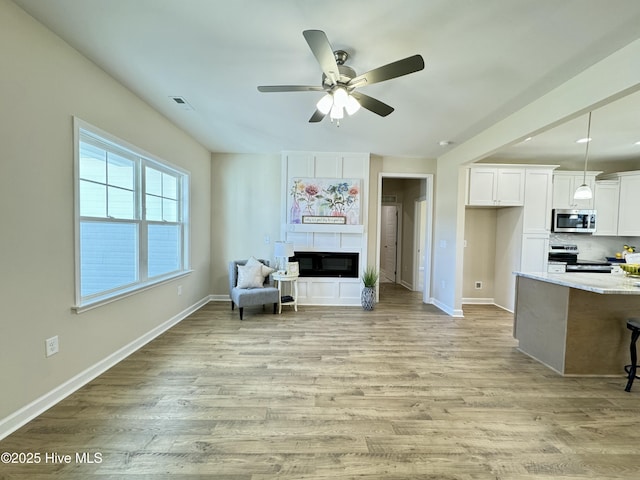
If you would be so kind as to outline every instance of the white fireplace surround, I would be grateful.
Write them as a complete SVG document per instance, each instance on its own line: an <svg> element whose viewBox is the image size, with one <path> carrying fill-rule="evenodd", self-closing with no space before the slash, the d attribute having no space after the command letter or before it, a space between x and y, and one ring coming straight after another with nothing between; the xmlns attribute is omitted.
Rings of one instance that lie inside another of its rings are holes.
<svg viewBox="0 0 640 480"><path fill-rule="evenodd" d="M360 277L367 263L366 227L368 218L369 180L369 153L287 152L283 152L282 157L282 172L283 186L281 206L282 238L288 242L293 242L295 251L337 252L359 253L359 277ZM354 225L300 224L288 224L288 214L292 205L292 198L289 189L292 178L312 178L361 179L360 188L360 224ZM361 278L318 277L301 277L298 281L298 303L302 305L347 305L360 306Z"/></svg>

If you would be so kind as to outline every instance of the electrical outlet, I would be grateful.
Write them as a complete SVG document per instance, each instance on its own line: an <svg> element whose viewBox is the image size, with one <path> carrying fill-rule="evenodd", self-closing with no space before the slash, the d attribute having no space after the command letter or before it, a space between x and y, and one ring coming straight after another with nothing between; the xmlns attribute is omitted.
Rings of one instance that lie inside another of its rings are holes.
<svg viewBox="0 0 640 480"><path fill-rule="evenodd" d="M45 340L46 356L49 357L59 352L59 345L58 336L54 336Z"/></svg>
<svg viewBox="0 0 640 480"><path fill-rule="evenodd" d="M177 288L177 292L178 296L181 296L182 294L182 285L179 285Z"/></svg>
<svg viewBox="0 0 640 480"><path fill-rule="evenodd" d="M478 289L482 289L482 282L480 281L476 281L475 284L475 288Z"/></svg>

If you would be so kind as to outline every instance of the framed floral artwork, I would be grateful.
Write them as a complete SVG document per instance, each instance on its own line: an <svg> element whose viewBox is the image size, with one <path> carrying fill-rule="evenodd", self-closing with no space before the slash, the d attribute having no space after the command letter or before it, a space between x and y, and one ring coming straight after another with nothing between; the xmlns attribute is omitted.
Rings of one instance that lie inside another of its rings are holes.
<svg viewBox="0 0 640 480"><path fill-rule="evenodd" d="M360 224L361 193L361 179L312 178L291 178L289 194L291 202L288 209L288 224L332 224L355 225Z"/></svg>

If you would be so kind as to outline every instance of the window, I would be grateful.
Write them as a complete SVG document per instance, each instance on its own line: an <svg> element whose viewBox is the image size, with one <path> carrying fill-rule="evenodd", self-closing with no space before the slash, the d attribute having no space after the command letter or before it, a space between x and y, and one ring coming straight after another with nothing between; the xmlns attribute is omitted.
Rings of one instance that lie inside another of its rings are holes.
<svg viewBox="0 0 640 480"><path fill-rule="evenodd" d="M183 274L188 271L188 198L189 174L75 118L76 157L75 161L76 183L76 309L81 310Z"/></svg>

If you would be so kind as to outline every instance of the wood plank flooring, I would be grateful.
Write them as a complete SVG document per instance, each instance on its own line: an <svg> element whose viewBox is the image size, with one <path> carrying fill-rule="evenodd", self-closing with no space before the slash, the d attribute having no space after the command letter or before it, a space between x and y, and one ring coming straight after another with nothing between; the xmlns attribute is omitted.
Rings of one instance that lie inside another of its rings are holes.
<svg viewBox="0 0 640 480"><path fill-rule="evenodd" d="M466 306L464 319L455 319L420 301L420 295L386 283L381 290L381 301L371 313L358 308L284 307L282 315L272 315L271 309L247 308L242 323L227 303L211 303L0 443L0 452L42 452L41 463L28 465L0 464L1 479L173 478L218 480L321 479L399 480L404 479L470 480L479 479L640 479L640 380L630 394L624 392L624 376L604 378L563 378L517 351L512 334L512 314L491 306ZM76 462L75 453L101 454L100 463ZM72 456L71 463L44 461L45 452Z"/></svg>

